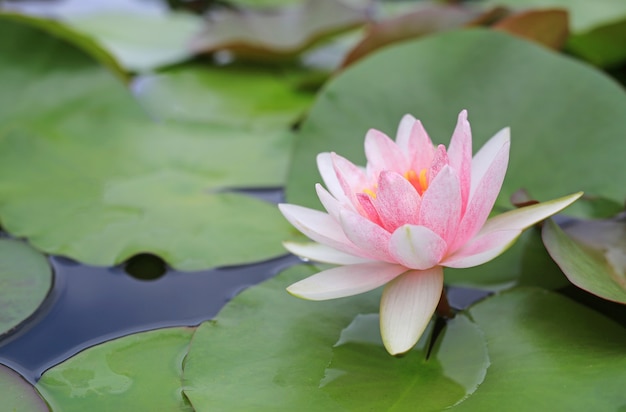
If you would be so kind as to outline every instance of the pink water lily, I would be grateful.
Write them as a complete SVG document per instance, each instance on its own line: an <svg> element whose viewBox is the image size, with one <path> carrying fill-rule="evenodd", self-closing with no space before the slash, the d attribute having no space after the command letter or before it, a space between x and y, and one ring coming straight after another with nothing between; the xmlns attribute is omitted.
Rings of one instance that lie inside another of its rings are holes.
<svg viewBox="0 0 626 412"><path fill-rule="evenodd" d="M327 189L317 184L317 194L327 213L291 204L280 204L280 209L289 222L316 243L285 243L286 249L306 259L339 265L291 285L287 290L293 295L310 300L323 300L344 297L369 291L385 284L380 305L380 327L385 348L392 354L401 354L411 349L417 342L434 313L443 291L443 267L465 268L483 264L504 252L525 229L565 208L583 194L579 193L550 201L513 210L488 219L489 215L501 188L508 164L510 140L508 127L497 133L472 157L472 138L466 111L461 111L448 148L443 145L435 147L420 122L410 115L405 115L400 123L395 142L379 130L369 130L365 139L366 168L361 168L335 153L320 153L317 158L318 167Z"/></svg>

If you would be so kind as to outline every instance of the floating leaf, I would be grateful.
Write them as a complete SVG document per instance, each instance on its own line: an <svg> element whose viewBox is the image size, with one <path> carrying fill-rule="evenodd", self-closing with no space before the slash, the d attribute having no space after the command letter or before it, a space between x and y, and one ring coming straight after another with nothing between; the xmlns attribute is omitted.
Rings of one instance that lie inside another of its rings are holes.
<svg viewBox="0 0 626 412"><path fill-rule="evenodd" d="M6 230L18 236L28 237L33 244L46 252L63 255L94 265L112 265L139 253L155 253L180 270L190 270L262 260L284 253L281 243L290 233L290 228L273 205L241 194L227 193L231 188L276 187L284 183L285 160L292 144L287 125L277 126L276 116L287 117L281 106L270 100L267 107L280 107L265 111L275 126L257 131L248 123L239 128L229 124L190 122L153 122L123 86L83 55L63 43L31 28L4 20L0 26L0 82L4 91L0 96L0 121L4 122L0 135L0 217Z"/></svg>
<svg viewBox="0 0 626 412"><path fill-rule="evenodd" d="M338 0L307 0L301 4L269 11L222 10L211 15L203 33L196 37L190 45L194 51L211 52L218 50L227 50L241 57L265 60L267 59L291 57L307 49L326 37L357 27L365 22L367 16L364 10L351 7Z"/></svg>
<svg viewBox="0 0 626 412"><path fill-rule="evenodd" d="M413 411L419 404L419 410L428 411L442 410L462 400L474 392L484 378L489 365L489 361L483 335L479 328L465 316L461 315L449 321L430 351L426 337L433 332L425 334L414 349L402 358L391 357L384 348L378 331L379 319L377 314L358 316L342 333L339 341L335 344L332 360L320 385L322 390L329 393L338 403L350 410L384 410Z"/></svg>
<svg viewBox="0 0 626 412"><path fill-rule="evenodd" d="M35 389L18 374L10 368L0 364L0 399L2 399L2 408L7 411L24 411L31 412L50 411L45 402L39 395Z"/></svg>
<svg viewBox="0 0 626 412"><path fill-rule="evenodd" d="M497 203L508 208L510 195L524 187L540 200L581 190L610 199L623 199L624 183L620 178L607 180L606 176L626 176L626 165L619 151L626 128L626 100L620 87L602 73L525 41L497 32L476 29L444 33L390 47L352 66L328 83L311 110L298 136L287 191L289 203L320 207L313 185L321 180L316 171L315 156L319 152L334 151L358 164L364 164L362 140L368 128L376 128L394 137L398 120L408 112L422 120L430 135L436 143L447 141L452 132L457 112L464 108L468 109L473 131L474 147L478 148L501 128L511 126L511 156L506 178ZM580 170L580 159L584 159L586 167L584 174ZM567 213L582 212L574 205ZM544 73L559 73L547 78Z"/></svg>
<svg viewBox="0 0 626 412"><path fill-rule="evenodd" d="M535 42L556 50L560 50L564 45L567 40L569 32L568 25L568 15L566 10L558 9L549 9L547 10L532 10L513 14L501 20L492 27L498 30L504 31Z"/></svg>
<svg viewBox="0 0 626 412"><path fill-rule="evenodd" d="M543 230L543 240L552 258L556 261L570 281L577 286L602 298L626 304L626 224L623 219L587 221L576 221L567 225L566 233L553 220L546 223Z"/></svg>
<svg viewBox="0 0 626 412"><path fill-rule="evenodd" d="M282 132L306 110L312 101L313 94L298 90L298 81L309 73L304 71L277 69L263 69L240 66L218 67L187 66L154 74L140 76L135 82L133 88L137 97L150 114L158 119L219 124L256 133L261 137ZM287 163L287 154L273 159L274 163Z"/></svg>
<svg viewBox="0 0 626 412"><path fill-rule="evenodd" d="M182 363L194 330L190 328L169 328L134 334L95 346L84 351L45 372L36 386L53 410L70 412L128 410L175 411L193 411L181 390Z"/></svg>
<svg viewBox="0 0 626 412"><path fill-rule="evenodd" d="M382 346L376 316L362 315L378 311L380 292L323 302L297 300L284 290L286 286L314 272L313 267L297 266L258 286L245 291L225 307L215 320L202 324L194 336L184 369L185 393L197 410L210 410L215 404L227 410L251 410L260 411L297 410L306 405L315 405L316 410L343 410L342 406L352 410L361 410L364 404L380 406L390 405L408 393L414 394L405 400L418 399L430 405L451 405L473 390L482 378L488 361L480 332L464 318L453 321L437 342L429 360L425 360L427 337L423 338L417 349L404 359L390 357ZM386 376L385 383L371 380L372 376ZM241 396L240 387L246 387L246 396ZM425 391L433 399L424 401ZM372 384L379 387L377 391L370 390ZM454 346L459 339L464 345ZM413 376L421 372L425 374L420 377Z"/></svg>
<svg viewBox="0 0 626 412"><path fill-rule="evenodd" d="M626 15L623 20L604 26L594 29L586 34L571 36L567 44L568 51L596 65L603 67L611 67L623 62L626 58L626 19Z"/></svg>
<svg viewBox="0 0 626 412"><path fill-rule="evenodd" d="M9 331L33 314L37 308L41 305L52 286L53 276L52 270L45 256L28 245L20 241L7 239L0 239L0 335Z"/></svg>
<svg viewBox="0 0 626 412"><path fill-rule="evenodd" d="M567 10L570 16L571 26L573 33L581 33L626 17L626 3L621 0L598 0L591 2L587 0L488 0L484 4L496 6L506 6L518 11L536 8L559 8Z"/></svg>
<svg viewBox="0 0 626 412"><path fill-rule="evenodd" d="M530 288L512 290L481 301L469 310L469 315L485 334L490 362L486 377L474 393L451 410L464 411L514 410L518 411L557 410L569 411L580 410L619 410L624 404L624 372L626 368L626 329L594 311L555 293Z"/></svg>
<svg viewBox="0 0 626 412"><path fill-rule="evenodd" d="M33 17L26 15L7 13L0 12L0 19L6 19L24 23L31 26L36 27L70 43L89 55L94 59L108 68L124 81L128 81L128 75L113 56L96 42L87 36L82 34L62 23L49 19Z"/></svg>
<svg viewBox="0 0 626 412"><path fill-rule="evenodd" d="M357 314L377 312L380 293L371 293L352 298L321 302L304 301L293 297L284 290L286 286L315 272L313 267L297 266L258 286L249 289L240 294L223 309L214 321L206 322L199 326L193 339L184 367L185 394L197 410L210 410L215 404L226 410L278 411L299 409L306 405L314 405L319 410L337 410L337 403L331 399L330 394L317 390L333 353L332 346L337 340L342 329L346 327ZM245 397L241 392L242 387L246 388Z"/></svg>
<svg viewBox="0 0 626 412"><path fill-rule="evenodd" d="M61 27L74 32L76 36L86 37L110 52L122 66L131 71L146 71L190 59L193 54L187 43L199 33L204 23L201 17L188 13L171 11L166 7L153 2L115 2L91 3L88 7L78 1L65 1L64 4L40 5L30 8L28 3L24 4L17 3L11 4L10 8L23 13L40 15L43 26ZM75 42L76 38L70 38L69 41Z"/></svg>

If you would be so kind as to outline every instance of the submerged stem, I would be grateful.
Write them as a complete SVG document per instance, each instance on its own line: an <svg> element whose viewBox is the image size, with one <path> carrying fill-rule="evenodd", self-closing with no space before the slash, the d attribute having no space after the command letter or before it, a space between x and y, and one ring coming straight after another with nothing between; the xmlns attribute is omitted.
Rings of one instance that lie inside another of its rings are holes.
<svg viewBox="0 0 626 412"><path fill-rule="evenodd" d="M448 301L445 289L442 292L440 299L435 311L438 316L447 319L454 318L455 314Z"/></svg>

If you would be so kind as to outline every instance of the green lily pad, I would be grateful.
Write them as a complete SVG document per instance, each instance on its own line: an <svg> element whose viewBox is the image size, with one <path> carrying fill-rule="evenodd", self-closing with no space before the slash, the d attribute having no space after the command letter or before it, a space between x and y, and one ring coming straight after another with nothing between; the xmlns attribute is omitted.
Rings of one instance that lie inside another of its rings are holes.
<svg viewBox="0 0 626 412"><path fill-rule="evenodd" d="M626 58L626 48L624 45L626 41L626 12L622 20L600 27L596 28L585 34L571 36L567 44L568 51L596 65L603 67L611 67L623 62Z"/></svg>
<svg viewBox="0 0 626 412"><path fill-rule="evenodd" d="M299 410L307 405L315 405L315 410L363 410L364 405L377 410L384 410L392 404L411 405L417 400L432 407L452 405L474 390L482 380L488 361L481 333L465 316L452 321L439 337L428 360L425 359L432 326L413 352L401 360L390 356L383 347L379 332L377 315L380 293L376 292L325 302L303 301L288 295L284 287L314 272L312 267L298 266L289 269L275 278L244 292L225 307L215 320L202 324L194 336L184 369L185 393L197 410L210 410L215 404L227 410L284 411ZM246 396L241 396L240 387L246 387ZM461 339L465 345L454 345Z"/></svg>
<svg viewBox="0 0 626 412"><path fill-rule="evenodd" d="M197 15L169 10L165 5L152 2L93 2L88 6L78 1L60 3L40 4L33 8L27 4L13 3L8 8L26 16L31 15L40 16L38 23L44 27L58 27L75 33L67 39L76 44L77 38L84 38L109 52L121 66L130 71L147 71L186 60L194 55L188 46L189 41L200 31L204 24L203 18Z"/></svg>
<svg viewBox="0 0 626 412"><path fill-rule="evenodd" d="M199 16L182 12L147 13L117 11L112 11L65 17L65 23L74 29L92 38L115 56L122 66L132 71L147 71L186 60L194 55L188 43L202 30L205 21Z"/></svg>
<svg viewBox="0 0 626 412"><path fill-rule="evenodd" d="M491 363L485 378L476 391L452 410L465 411L513 410L518 411L559 410L568 411L607 410L620 410L624 405L624 372L626 368L626 329L594 311L555 293L529 288L508 291L484 300L469 309L469 315L484 333Z"/></svg>
<svg viewBox="0 0 626 412"><path fill-rule="evenodd" d="M136 79L133 88L138 99L151 115L160 119L217 124L234 127L254 133L266 135L271 133L284 132L286 126L294 122L310 105L314 95L299 89L299 81L309 72L292 70L239 66L217 67L213 68L196 65L173 69L156 74L144 75ZM286 155L272 160L286 165L288 160Z"/></svg>
<svg viewBox="0 0 626 412"><path fill-rule="evenodd" d="M182 363L194 330L190 328L168 328L129 335L88 349L45 372L36 387L54 411L110 411L114 410L193 411L181 390Z"/></svg>
<svg viewBox="0 0 626 412"><path fill-rule="evenodd" d="M121 79L126 82L128 79L128 75L125 69L121 67L116 58L111 55L108 51L99 45L96 41L58 21L21 14L4 12L0 12L0 19L8 19L35 27L61 39L65 40L89 55L101 64L108 68Z"/></svg>
<svg viewBox="0 0 626 412"><path fill-rule="evenodd" d="M269 281L245 291L233 299L218 315L215 320L201 324L194 335L184 366L184 392L196 410L211 410L216 404L225 410L283 411L298 409L306 405L314 405L319 410L336 410L337 404L328 393L317 390L333 353L332 347L342 331L358 313L376 313L381 293L369 293L353 298L322 302L302 301L291 296L284 290L288 285L314 273L314 268L302 265L289 269ZM244 397L241 392L241 388L246 388Z"/></svg>
<svg viewBox="0 0 626 412"><path fill-rule="evenodd" d="M39 395L37 391L17 373L4 365L0 364L0 399L2 399L2 406L4 410L11 411L26 411L31 412L50 411L45 402Z"/></svg>
<svg viewBox="0 0 626 412"><path fill-rule="evenodd" d="M294 299L283 290L286 286L312 273L312 267L297 266L260 285L245 291L225 307L215 320L203 324L196 330L184 368L184 391L196 410L211 410L216 404L226 410L280 411L299 410L313 404L313 410L352 411L372 410L414 411L419 404L419 410L438 411L451 407L467 410L578 410L575 405L583 405L582 410L616 410L623 401L623 379L626 362L626 332L621 326L598 313L555 293L536 288L516 288L485 299L459 314L442 329L427 357L434 328L430 326L414 350L401 358L389 356L381 345L377 316L379 293L375 292L335 300L316 302Z"/></svg>
<svg viewBox="0 0 626 412"><path fill-rule="evenodd" d="M28 237L35 246L49 253L64 255L93 265L112 265L138 253L156 253L177 269L190 270L262 260L284 253L281 243L291 230L274 205L237 193L227 193L232 188L275 187L283 184L286 164L275 159L286 159L292 144L288 124L280 125L277 118L284 119L300 108L278 106L270 100L267 110L257 112L262 128L249 121L240 125L185 121L154 121L112 76L73 48L30 27L4 20L0 26L0 76L3 92L0 98L0 196L0 217L6 230L18 236ZM224 105L231 108L235 99L248 99L241 90ZM274 120L267 122L261 112ZM283 86L277 94L285 95Z"/></svg>
<svg viewBox="0 0 626 412"><path fill-rule="evenodd" d="M553 259L557 262L570 281L578 287L603 298L617 302L626 303L626 226L624 221L616 220L583 221L570 224L566 232L551 220L544 225L542 234L545 245Z"/></svg>
<svg viewBox="0 0 626 412"><path fill-rule="evenodd" d="M384 348L378 331L379 319L378 314L359 315L342 333L340 339L335 345L332 360L320 385L323 391L330 393L331 397L348 410L403 411L415 410L417 404L422 411L439 411L457 403L473 393L484 379L489 363L485 342L481 330L465 316L459 316L448 322L431 350L428 345L430 331L423 335L415 348L402 358L391 357Z"/></svg>
<svg viewBox="0 0 626 412"><path fill-rule="evenodd" d="M620 0L598 0L591 2L584 0L487 0L484 4L495 6L505 6L517 10L522 10L536 8L561 8L567 10L570 16L570 25L573 33L585 32L595 28L617 20L626 17L626 3Z"/></svg>
<svg viewBox="0 0 626 412"><path fill-rule="evenodd" d="M52 286L53 276L52 270L45 256L28 245L20 241L7 239L0 239L0 336L14 328L34 313L44 300Z"/></svg>
<svg viewBox="0 0 626 412"><path fill-rule="evenodd" d="M376 128L394 137L400 118L407 112L422 120L434 142L448 144L459 111L468 109L474 140L475 152L490 137L504 127L511 126L511 150L509 168L497 203L509 208L509 197L520 188L526 188L540 201L581 190L618 201L624 197L624 183L620 178L607 180L606 176L626 176L626 166L620 151L615 149L623 144L621 137L626 131L626 100L620 86L600 72L537 46L501 33L482 30L466 30L441 34L388 48L365 59L337 76L320 94L298 136L287 191L289 203L319 207L313 184L320 181L315 162L315 154L332 150L359 164L364 164L363 139L368 128ZM580 169L581 158L586 164L585 172ZM574 205L567 213L578 211ZM547 77L545 73L559 73Z"/></svg>

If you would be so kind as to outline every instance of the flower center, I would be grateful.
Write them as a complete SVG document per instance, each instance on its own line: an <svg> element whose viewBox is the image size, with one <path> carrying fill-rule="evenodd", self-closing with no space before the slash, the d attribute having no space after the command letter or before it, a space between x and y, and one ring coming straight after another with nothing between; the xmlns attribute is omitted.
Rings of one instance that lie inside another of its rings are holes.
<svg viewBox="0 0 626 412"><path fill-rule="evenodd" d="M428 182L427 175L428 171L425 167L417 174L414 170L410 170L405 173L404 176L412 185L421 196L424 193L428 187Z"/></svg>

